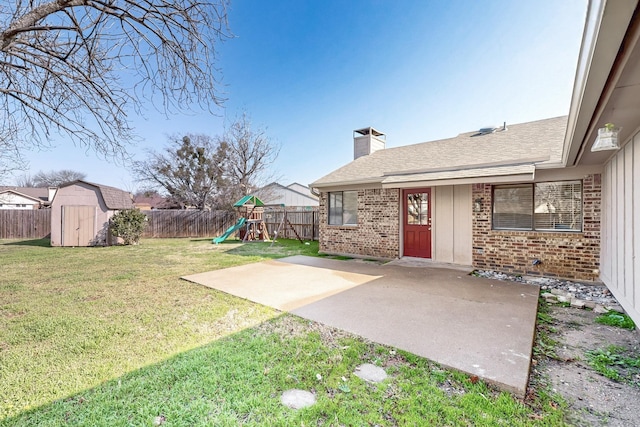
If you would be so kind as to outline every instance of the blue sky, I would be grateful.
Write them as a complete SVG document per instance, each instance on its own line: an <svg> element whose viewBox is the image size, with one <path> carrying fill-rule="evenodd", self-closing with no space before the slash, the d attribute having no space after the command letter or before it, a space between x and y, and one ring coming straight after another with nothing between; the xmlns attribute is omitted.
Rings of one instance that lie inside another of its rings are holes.
<svg viewBox="0 0 640 427"><path fill-rule="evenodd" d="M129 151L140 160L146 148L162 150L169 134L195 133L222 134L224 122L246 111L256 126L265 127L270 138L283 147L273 169L284 185L294 181L307 184L352 160L352 130L372 126L387 134L387 148L454 136L492 124L525 122L567 114L584 22L587 0L487 1L361 0L287 1L237 0L230 6L229 23L235 37L218 47L225 102L215 116L203 113L173 114L168 120L150 105L144 117L130 117L141 141ZM94 153L59 140L53 150L26 153L33 173L39 170L73 169L87 174L87 180L133 191L140 187L128 167L99 159Z"/></svg>

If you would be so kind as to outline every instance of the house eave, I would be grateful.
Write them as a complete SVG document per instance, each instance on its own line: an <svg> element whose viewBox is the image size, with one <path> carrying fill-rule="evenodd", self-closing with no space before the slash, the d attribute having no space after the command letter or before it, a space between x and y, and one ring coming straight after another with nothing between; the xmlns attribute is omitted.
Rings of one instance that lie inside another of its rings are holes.
<svg viewBox="0 0 640 427"><path fill-rule="evenodd" d="M502 167L510 167L524 165L530 165L535 164L537 167L550 159L549 155L542 156L495 162L472 164L450 167L452 166L445 167L424 169L387 172L384 173L384 177L396 176L422 174L441 172L455 172L473 170L481 170Z"/></svg>
<svg viewBox="0 0 640 427"><path fill-rule="evenodd" d="M35 197L33 197L15 190L6 190L1 192L0 193L0 194L11 193L12 193L18 196L28 199L37 203L40 204L44 205L45 203L44 201Z"/></svg>
<svg viewBox="0 0 640 427"><path fill-rule="evenodd" d="M399 183L382 184L382 188L400 188L398 189L425 187L435 187L449 185L457 185L480 184L488 183L495 184L530 182L534 180L534 174L516 174L518 175L500 176L494 176L467 178L432 180L414 181L410 181Z"/></svg>
<svg viewBox="0 0 640 427"><path fill-rule="evenodd" d="M353 180L336 181L332 182L320 183L315 182L310 184L310 188L314 188L323 191L328 191L325 189L332 188L340 188L350 186L362 186L375 187L379 188L382 181L382 177L376 177L376 178Z"/></svg>
<svg viewBox="0 0 640 427"><path fill-rule="evenodd" d="M388 176L382 181L383 188L407 188L421 186L435 186L457 184L462 184L496 182L513 182L532 181L535 176L535 164L506 165L458 170L450 170L422 173L408 175Z"/></svg>
<svg viewBox="0 0 640 427"><path fill-rule="evenodd" d="M563 144L562 163L567 166L573 166L579 163L590 136L594 133L597 119L597 111L605 105L614 88L610 81L618 62L618 55L623 41L627 35L627 30L638 4L637 0L618 1L592 0L589 4L579 57L566 132Z"/></svg>

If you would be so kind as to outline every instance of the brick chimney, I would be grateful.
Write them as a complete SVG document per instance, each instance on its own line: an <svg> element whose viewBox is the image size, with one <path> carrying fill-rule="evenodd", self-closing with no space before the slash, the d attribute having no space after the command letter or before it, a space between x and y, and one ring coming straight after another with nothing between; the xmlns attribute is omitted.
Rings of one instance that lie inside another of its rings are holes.
<svg viewBox="0 0 640 427"><path fill-rule="evenodd" d="M368 155L378 150L384 149L386 144L386 135L371 127L355 130L354 131L353 135L354 139L354 160L360 157Z"/></svg>

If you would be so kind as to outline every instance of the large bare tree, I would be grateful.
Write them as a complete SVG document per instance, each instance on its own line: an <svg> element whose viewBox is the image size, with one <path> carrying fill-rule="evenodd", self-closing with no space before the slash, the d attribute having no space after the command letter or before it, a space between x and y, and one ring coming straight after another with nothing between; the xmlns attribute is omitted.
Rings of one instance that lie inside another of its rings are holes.
<svg viewBox="0 0 640 427"><path fill-rule="evenodd" d="M33 176L34 186L37 187L58 187L66 183L78 180L82 180L86 178L86 174L72 170L65 169L61 170L39 171Z"/></svg>
<svg viewBox="0 0 640 427"><path fill-rule="evenodd" d="M212 138L206 135L195 135L191 134L183 137L174 136L169 138L169 144L163 152L148 151L146 160L134 162L134 169L139 181L156 188L162 189L169 195L171 200L185 207L193 207L201 210L208 209L219 209L226 201L222 196L228 186L224 177L225 167L225 156L226 146L217 144Z"/></svg>
<svg viewBox="0 0 640 427"><path fill-rule="evenodd" d="M280 145L274 142L267 134L265 129L260 127L253 127L249 115L245 112L238 117L227 127L223 136L219 138L219 143L225 145L227 150L227 165L226 176L235 187L235 194L240 195L247 195L266 184L269 179L273 179L272 165L280 152Z"/></svg>
<svg viewBox="0 0 640 427"><path fill-rule="evenodd" d="M274 176L271 167L279 152L279 146L270 139L263 128L252 128L248 115L244 113L233 121L226 129L223 136L194 135L190 134L183 137L174 136L169 138L170 145L162 152L147 150L147 159L134 162L134 171L139 181L154 188L159 188L169 194L172 200L184 206L191 206L200 209L228 209L239 198L253 192Z"/></svg>
<svg viewBox="0 0 640 427"><path fill-rule="evenodd" d="M191 108L195 105L206 108L221 102L218 86L219 70L215 67L216 45L229 36L226 17L228 0L13 0L0 3L0 103L4 117L0 118L0 144L14 150L47 145L53 132L60 133L76 144L108 156L124 154L133 135L127 113L141 113L144 100L149 100L165 112ZM3 137L11 130L11 138Z"/></svg>

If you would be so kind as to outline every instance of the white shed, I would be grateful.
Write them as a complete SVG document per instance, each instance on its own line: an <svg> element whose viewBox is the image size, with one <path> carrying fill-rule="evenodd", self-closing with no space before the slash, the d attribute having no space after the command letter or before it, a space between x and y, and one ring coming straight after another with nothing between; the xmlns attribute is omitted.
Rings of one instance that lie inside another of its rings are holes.
<svg viewBox="0 0 640 427"><path fill-rule="evenodd" d="M109 220L117 211L134 208L131 193L112 187L79 180L65 184L58 189L51 203L51 246L85 246L108 245L113 242L109 234Z"/></svg>

